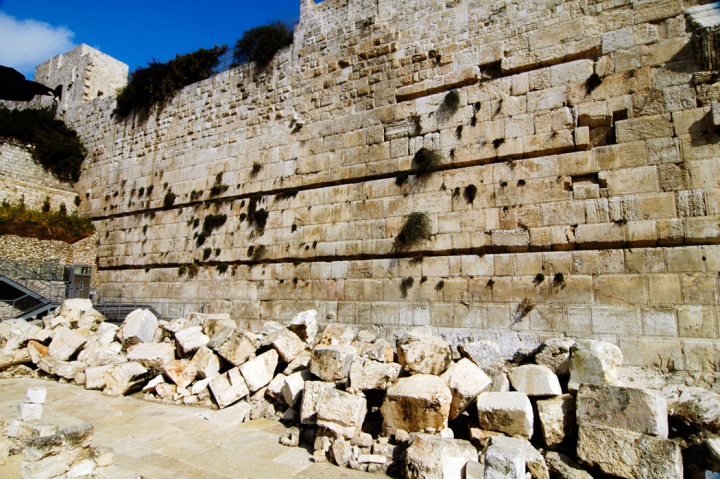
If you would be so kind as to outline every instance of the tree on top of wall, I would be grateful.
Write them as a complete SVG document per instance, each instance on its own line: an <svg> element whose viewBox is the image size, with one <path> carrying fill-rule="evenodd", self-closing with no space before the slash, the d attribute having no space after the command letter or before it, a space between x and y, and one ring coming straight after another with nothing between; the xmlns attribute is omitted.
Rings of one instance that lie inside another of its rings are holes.
<svg viewBox="0 0 720 479"><path fill-rule="evenodd" d="M293 27L284 23L278 21L262 26L252 28L244 32L242 37L237 42L234 48L233 55L233 61L234 65L240 65L255 62L257 66L261 69L266 67L274 57L279 50L293 43Z"/></svg>

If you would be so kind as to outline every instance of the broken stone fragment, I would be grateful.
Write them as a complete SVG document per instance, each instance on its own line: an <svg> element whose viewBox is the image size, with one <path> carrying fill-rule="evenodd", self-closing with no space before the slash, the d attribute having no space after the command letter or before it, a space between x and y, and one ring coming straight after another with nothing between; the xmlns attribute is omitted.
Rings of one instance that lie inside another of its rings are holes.
<svg viewBox="0 0 720 479"><path fill-rule="evenodd" d="M587 384L581 384L577 393L577 408L576 415L578 424L594 424L607 427L626 430L666 438L668 437L668 413L667 402L664 396L658 391L616 386Z"/></svg>
<svg viewBox="0 0 720 479"><path fill-rule="evenodd" d="M94 310L91 300L82 298L73 298L71 299L67 299L63 301L59 309L59 314L72 323L76 323L77 324L80 319L87 311Z"/></svg>
<svg viewBox="0 0 720 479"><path fill-rule="evenodd" d="M367 411L367 403L365 398L335 389L326 389L321 394L318 403L317 422L318 426L323 427L337 435L350 439L360 430Z"/></svg>
<svg viewBox="0 0 720 479"><path fill-rule="evenodd" d="M570 351L576 340L570 338L554 338L544 341L535 357L535 363L547 366L557 375L569 375L569 369Z"/></svg>
<svg viewBox="0 0 720 479"><path fill-rule="evenodd" d="M197 376L197 370L191 360L184 359L179 360L173 360L167 363L163 367L163 372L166 377L180 388L185 388L193 382Z"/></svg>
<svg viewBox="0 0 720 479"><path fill-rule="evenodd" d="M441 338L434 336L423 329L418 328L406 332L404 336L398 340L397 347L398 361L409 374L427 374L440 375L448 368L451 362L451 350L449 344Z"/></svg>
<svg viewBox="0 0 720 479"><path fill-rule="evenodd" d="M447 427L452 396L451 392L444 380L434 375L417 374L412 376L400 379L388 388L381 410L385 435L393 435L399 428L409 432L419 432L431 428L441 430Z"/></svg>
<svg viewBox="0 0 720 479"><path fill-rule="evenodd" d="M478 454L474 447L467 441L454 439L446 439L428 434L418 433L407 450L405 471L407 479L427 479L460 478L464 476L463 472L467 463L478 459Z"/></svg>
<svg viewBox="0 0 720 479"><path fill-rule="evenodd" d="M681 479L683 475L682 455L679 445L673 441L626 430L616 429L587 423L579 425L577 448L577 455L579 460L590 467L596 467L606 474L629 479L638 478L654 478Z"/></svg>
<svg viewBox="0 0 720 479"><path fill-rule="evenodd" d="M274 376L275 370L278 364L278 354L274 349L266 352L242 364L239 368L250 391L254 392L269 384Z"/></svg>
<svg viewBox="0 0 720 479"><path fill-rule="evenodd" d="M53 375L61 377L70 381L76 380L77 377L83 372L86 367L84 363L77 361L62 361L51 356L47 356L40 360L37 365L39 369Z"/></svg>
<svg viewBox="0 0 720 479"><path fill-rule="evenodd" d="M305 343L293 332L287 329L283 329L275 334L271 343L273 347L278 353L283 362L288 363L295 359L305 348Z"/></svg>
<svg viewBox="0 0 720 479"><path fill-rule="evenodd" d="M290 447L298 447L300 442L300 432L299 428L295 427L290 427L284 431L279 440L280 444Z"/></svg>
<svg viewBox="0 0 720 479"><path fill-rule="evenodd" d="M192 354L200 348L204 346L209 342L210 338L202 332L202 326L195 326L193 327L187 328L175 333L175 339L181 356L186 357Z"/></svg>
<svg viewBox="0 0 720 479"><path fill-rule="evenodd" d="M324 381L333 382L341 381L347 378L354 358L356 354L356 349L350 345L327 346L321 345L313 348L311 359L309 365L309 370L316 376Z"/></svg>
<svg viewBox="0 0 720 479"><path fill-rule="evenodd" d="M679 386L669 386L663 390L668 402L668 407L669 415L674 419L680 421L686 425L708 430L715 433L720 433L720 396L716 393L703 388L686 386L683 385Z"/></svg>
<svg viewBox="0 0 720 479"><path fill-rule="evenodd" d="M192 359L192 362L195 367L200 378L211 378L218 375L220 370L220 361L217 355L210 349L205 346L201 346L196 352Z"/></svg>
<svg viewBox="0 0 720 479"><path fill-rule="evenodd" d="M288 376L298 371L303 370L308 368L312 355L311 351L306 349L299 353L294 360L289 363L283 372L283 374L288 375Z"/></svg>
<svg viewBox="0 0 720 479"><path fill-rule="evenodd" d="M557 397L536 401L538 416L545 445L550 449L554 449L561 445L567 438L568 442L573 441L576 435L575 397L569 394L565 394Z"/></svg>
<svg viewBox="0 0 720 479"><path fill-rule="evenodd" d="M607 342L590 340L577 341L572 347L569 366L570 374L568 389L575 392L581 383L618 385L617 374L617 368L622 367L623 358L621 350L616 346Z"/></svg>
<svg viewBox="0 0 720 479"><path fill-rule="evenodd" d="M467 358L474 362L479 367L483 369L490 368L494 368L502 365L505 361L496 342L488 340L481 340L458 346L462 356Z"/></svg>
<svg viewBox="0 0 720 479"><path fill-rule="evenodd" d="M32 340L28 342L28 343L26 348L32 362L32 363L37 364L41 359L49 354L47 346L46 346L39 342Z"/></svg>
<svg viewBox="0 0 720 479"><path fill-rule="evenodd" d="M208 386L219 408L222 409L240 400L248 395L249 391L244 381L237 368L234 368L224 374L218 375L210 380Z"/></svg>
<svg viewBox="0 0 720 479"><path fill-rule="evenodd" d="M169 343L138 343L127 348L127 360L138 362L148 369L161 370L165 364L169 363L175 359L175 347Z"/></svg>
<svg viewBox="0 0 720 479"><path fill-rule="evenodd" d="M294 407L301 398L305 386L305 382L311 379L312 375L308 370L302 370L285 377L281 392L283 398L286 404L291 407Z"/></svg>
<svg viewBox="0 0 720 479"><path fill-rule="evenodd" d="M334 389L336 384L320 381L306 381L304 384L300 410L301 424L316 424L317 420L317 415L320 397L326 389Z"/></svg>
<svg viewBox="0 0 720 479"><path fill-rule="evenodd" d="M561 453L550 451L545 454L545 459L549 472L555 477L562 479L593 479L593 476L587 472L578 464L569 457Z"/></svg>
<svg viewBox="0 0 720 479"><path fill-rule="evenodd" d="M86 342L87 338L76 332L65 327L59 327L54 332L52 341L49 346L48 351L51 356L62 361L66 361L72 357Z"/></svg>
<svg viewBox="0 0 720 479"><path fill-rule="evenodd" d="M533 433L533 410L529 398L523 392L484 392L477 397L477 407L480 427L488 430L501 432L510 436L518 436L529 439Z"/></svg>
<svg viewBox="0 0 720 479"><path fill-rule="evenodd" d="M216 352L226 360L235 366L239 366L255 355L256 348L253 342L245 335L234 333L229 336L227 340L217 347Z"/></svg>
<svg viewBox="0 0 720 479"><path fill-rule="evenodd" d="M350 327L336 323L331 323L326 326L319 340L318 345L323 346L333 346L350 345L355 337L355 333Z"/></svg>
<svg viewBox="0 0 720 479"><path fill-rule="evenodd" d="M141 388L148 373L148 370L140 364L135 362L128 362L114 366L104 373L106 386L102 394L110 396L119 396L127 394Z"/></svg>
<svg viewBox="0 0 720 479"><path fill-rule="evenodd" d="M200 320L203 331L209 338L213 338L217 332L226 327L230 328L234 330L237 326L234 320L231 319L229 313L202 314L201 313L192 313Z"/></svg>
<svg viewBox="0 0 720 479"><path fill-rule="evenodd" d="M525 479L526 457L525 441L522 439L499 436L490 438L489 444L484 453L485 479Z"/></svg>
<svg viewBox="0 0 720 479"><path fill-rule="evenodd" d="M152 343L159 324L157 317L151 311L144 309L138 309L128 314L117 333L118 338L125 348L138 343Z"/></svg>
<svg viewBox="0 0 720 479"><path fill-rule="evenodd" d="M448 385L452 394L452 401L449 416L451 420L457 418L476 399L478 395L490 385L492 381L482 370L466 357L456 363L452 363L446 372L441 376Z"/></svg>
<svg viewBox="0 0 720 479"><path fill-rule="evenodd" d="M114 366L110 365L103 366L89 367L85 369L85 389L92 390L101 390L105 388L106 384L105 378L104 374L108 371Z"/></svg>
<svg viewBox="0 0 720 479"><path fill-rule="evenodd" d="M368 344L363 347L361 355L365 358L385 363L392 363L394 360L394 351L390 343L383 339L377 339L372 344Z"/></svg>
<svg viewBox="0 0 720 479"><path fill-rule="evenodd" d="M343 467L347 466L353 455L352 445L347 441L342 438L338 438L333 441L331 446L330 451L331 460L337 465Z"/></svg>
<svg viewBox="0 0 720 479"><path fill-rule="evenodd" d="M78 360L91 367L107 365L126 361L120 356L122 349L121 344L117 342L103 343L97 338L91 338L85 345L83 349L78 355ZM147 343L138 343L142 345ZM174 358L174 350L172 356Z"/></svg>
<svg viewBox="0 0 720 479"><path fill-rule="evenodd" d="M297 335L301 339L310 345L317 335L318 327L316 318L317 314L317 310L309 310L297 314L291 321L289 329Z"/></svg>
<svg viewBox="0 0 720 479"><path fill-rule="evenodd" d="M562 390L557 375L550 370L547 366L541 365L528 364L519 366L511 369L508 375L512 387L517 391L523 392L527 395L533 397L544 397L562 395Z"/></svg>
<svg viewBox="0 0 720 479"><path fill-rule="evenodd" d="M398 363L382 363L357 356L354 359L349 372L350 386L357 391L362 391L372 389L376 389L385 390L389 384L396 381L402 368Z"/></svg>

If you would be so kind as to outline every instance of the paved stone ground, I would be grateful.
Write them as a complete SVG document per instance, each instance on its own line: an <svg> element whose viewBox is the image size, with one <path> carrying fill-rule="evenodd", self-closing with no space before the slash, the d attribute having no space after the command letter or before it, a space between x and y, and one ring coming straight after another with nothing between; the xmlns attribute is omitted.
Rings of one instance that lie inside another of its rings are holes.
<svg viewBox="0 0 720 479"><path fill-rule="evenodd" d="M111 446L115 451L114 464L102 471L101 477L111 479L134 479L140 476L153 479L182 478L224 479L231 478L289 478L304 479L317 478L350 479L387 477L381 474L371 474L338 467L328 463L314 463L310 461L311 454L303 448L291 448L280 445L277 441L285 426L265 419L239 424L232 407L220 411L158 404L131 397L111 398L103 396L99 391L89 391L77 386L36 379L0 379L0 419L13 418L17 404L29 387L43 386L47 388L47 397L42 420L64 427L86 421L95 425L94 446ZM19 478L19 460L15 458L0 468L0 479Z"/></svg>

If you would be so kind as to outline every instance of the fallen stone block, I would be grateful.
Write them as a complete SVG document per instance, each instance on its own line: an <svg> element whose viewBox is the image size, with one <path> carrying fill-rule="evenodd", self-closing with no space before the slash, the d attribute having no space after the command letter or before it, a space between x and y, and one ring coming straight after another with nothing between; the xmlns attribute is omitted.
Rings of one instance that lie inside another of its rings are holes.
<svg viewBox="0 0 720 479"><path fill-rule="evenodd" d="M623 359L622 352L618 347L604 341L582 340L576 342L571 349L571 355L569 364L570 376L568 387L571 391L576 391L581 383L618 385L617 370L622 365Z"/></svg>
<svg viewBox="0 0 720 479"><path fill-rule="evenodd" d="M320 381L306 381L304 384L300 410L300 418L302 424L316 424L317 420L317 415L320 397L326 389L334 389L336 384Z"/></svg>
<svg viewBox="0 0 720 479"><path fill-rule="evenodd" d="M598 467L603 473L629 479L636 478L654 478L681 479L683 475L682 455L679 445L673 441L630 431L610 428L586 423L579 425L577 449L577 455L579 460L591 467Z"/></svg>
<svg viewBox="0 0 720 479"><path fill-rule="evenodd" d="M191 360L184 359L179 360L173 360L167 363L163 367L163 372L166 377L180 388L186 388L194 381L197 376L197 370Z"/></svg>
<svg viewBox="0 0 720 479"><path fill-rule="evenodd" d="M386 363L393 363L395 354L392 345L383 339L377 339L371 344L365 345L362 350L361 355L362 357L376 361Z"/></svg>
<svg viewBox="0 0 720 479"><path fill-rule="evenodd" d="M71 298L63 301L59 308L59 314L72 323L77 323L80 319L87 311L94 310L91 300L83 298Z"/></svg>
<svg viewBox="0 0 720 479"><path fill-rule="evenodd" d="M148 369L161 370L163 366L175 359L175 348L173 344L169 343L139 343L128 347L126 356L128 361L134 361L141 364Z"/></svg>
<svg viewBox="0 0 720 479"><path fill-rule="evenodd" d="M114 366L111 365L104 365L106 366L89 367L85 369L85 389L92 390L101 390L105 388L106 384L104 375L108 371Z"/></svg>
<svg viewBox="0 0 720 479"><path fill-rule="evenodd" d="M220 361L217 355L209 348L202 346L197 350L192 359L192 362L195 367L200 378L211 378L218 375L220 370Z"/></svg>
<svg viewBox="0 0 720 479"><path fill-rule="evenodd" d="M212 339L215 335L218 332L224 328L230 328L234 330L237 326L234 320L230 319L230 314L226 313L205 314L199 313L191 313L200 319L204 334Z"/></svg>
<svg viewBox="0 0 720 479"><path fill-rule="evenodd" d="M242 364L239 369L246 382L249 389L253 393L258 390L269 384L274 376L278 363L278 353L274 350L270 350Z"/></svg>
<svg viewBox="0 0 720 479"><path fill-rule="evenodd" d="M545 456L545 460L549 471L554 477L561 479L593 479L593 477L578 464L569 457L563 454L552 451L548 451Z"/></svg>
<svg viewBox="0 0 720 479"><path fill-rule="evenodd" d="M282 329L274 335L271 345L278 353L283 362L288 363L295 359L305 348L305 343L293 332L287 329Z"/></svg>
<svg viewBox="0 0 720 479"><path fill-rule="evenodd" d="M331 323L326 326L318 342L318 345L323 346L333 346L350 345L355 337L355 333L350 327L336 323Z"/></svg>
<svg viewBox="0 0 720 479"><path fill-rule="evenodd" d="M716 393L699 387L681 386L670 386L662 390L668 401L668 411L670 416L686 425L708 430L715 433L720 433L720 396Z"/></svg>
<svg viewBox="0 0 720 479"><path fill-rule="evenodd" d="M291 321L289 329L294 332L297 336L308 344L312 343L316 336L318 331L318 327L316 318L317 314L317 310L309 310L297 314Z"/></svg>
<svg viewBox="0 0 720 479"><path fill-rule="evenodd" d="M157 317L151 311L144 309L138 309L128 314L117 332L117 335L122 345L126 348L134 344L141 343L152 343L159 324Z"/></svg>
<svg viewBox="0 0 720 479"><path fill-rule="evenodd" d="M59 327L54 332L53 338L48 349L48 353L53 357L61 360L66 361L76 354L79 350L86 342L87 338L76 332L65 327Z"/></svg>
<svg viewBox="0 0 720 479"><path fill-rule="evenodd" d="M122 349L121 343L116 342L104 343L95 337L89 340L85 345L83 349L78 355L78 360L90 367L101 366L120 362L124 362L125 359L120 356ZM147 343L138 343L142 345Z"/></svg>
<svg viewBox="0 0 720 479"><path fill-rule="evenodd" d="M447 427L452 396L451 392L444 380L434 375L417 374L412 376L400 379L388 388L384 402L380 409L383 417L383 428L387 436L395 434L397 428L410 432L419 432L431 428L441 430Z"/></svg>
<svg viewBox="0 0 720 479"><path fill-rule="evenodd" d="M199 348L204 346L209 342L210 338L202 332L202 326L195 326L193 327L187 328L175 333L175 339L181 356L186 357L196 352Z"/></svg>
<svg viewBox="0 0 720 479"><path fill-rule="evenodd" d="M359 391L374 389L385 390L389 384L395 381L398 377L402 368L398 363L383 363L356 356L353 360L349 373L350 385L354 390Z"/></svg>
<svg viewBox="0 0 720 479"><path fill-rule="evenodd" d="M533 422L534 418L532 406L528 397L523 392L484 392L477 397L477 407L480 427L488 430L501 432L510 436L518 436L529 439L533 433Z"/></svg>
<svg viewBox="0 0 720 479"><path fill-rule="evenodd" d="M275 400L284 401L282 397L282 388L284 385L287 377L284 373L279 373L272 379L265 389L265 394L269 397Z"/></svg>
<svg viewBox="0 0 720 479"><path fill-rule="evenodd" d="M224 374L218 375L210 380L208 386L219 408L222 409L240 400L249 394L249 390L237 368L234 368Z"/></svg>
<svg viewBox="0 0 720 479"><path fill-rule="evenodd" d="M107 371L104 375L106 386L103 392L104 395L113 396L119 396L127 394L141 388L148 374L148 370L140 364L135 362L128 362L114 366Z"/></svg>
<svg viewBox="0 0 720 479"><path fill-rule="evenodd" d="M255 355L256 349L255 345L247 336L234 333L227 337L229 338L214 350L226 360L235 366L239 366Z"/></svg>
<svg viewBox="0 0 720 479"><path fill-rule="evenodd" d="M294 407L301 398L304 390L305 384L308 381L312 378L312 374L306 370L293 373L285 378L281 391L282 396L286 404L291 407Z"/></svg>
<svg viewBox="0 0 720 479"><path fill-rule="evenodd" d="M548 366L528 364L512 368L508 375L512 387L517 391L522 392L531 397L544 397L562 395L562 389L557 376Z"/></svg>
<svg viewBox="0 0 720 479"><path fill-rule="evenodd" d="M471 461L477 461L478 457L477 451L469 442L455 439L445 439L429 434L417 433L406 453L405 475L406 479L430 479L463 478L466 464Z"/></svg>
<svg viewBox="0 0 720 479"><path fill-rule="evenodd" d="M526 460L525 440L507 437L497 436L490 439L489 444L484 453L485 479L525 479Z"/></svg>
<svg viewBox="0 0 720 479"><path fill-rule="evenodd" d="M550 368L556 375L569 375L569 369L570 351L576 340L569 338L553 338L544 342L535 356L535 362L540 365L544 365Z"/></svg>
<svg viewBox="0 0 720 479"><path fill-rule="evenodd" d="M26 350L30 357L32 363L36 364L44 357L49 355L48 347L37 341L32 340L28 342ZM14 361L12 365L17 364Z"/></svg>
<svg viewBox="0 0 720 479"><path fill-rule="evenodd" d="M451 350L449 344L441 338L434 336L423 329L414 329L409 331L401 338L397 341L397 347L398 361L409 374L429 374L440 375L448 368L451 362Z"/></svg>
<svg viewBox="0 0 720 479"><path fill-rule="evenodd" d="M318 403L317 422L318 426L323 427L337 435L350 439L359 431L362 426L367 410L366 398L335 389L326 389L321 393Z"/></svg>
<svg viewBox="0 0 720 479"><path fill-rule="evenodd" d="M353 361L356 354L356 349L350 345L338 345L336 346L316 346L312 351L311 359L309 365L309 370L316 376L324 381L331 382L341 381L347 378Z"/></svg>
<svg viewBox="0 0 720 479"><path fill-rule="evenodd" d="M490 368L494 368L504 364L505 361L496 342L488 340L481 340L461 345L458 348L463 357L467 358L474 362L477 366L483 369Z"/></svg>
<svg viewBox="0 0 720 479"><path fill-rule="evenodd" d="M668 437L668 412L667 401L660 391L605 385L581 384L577 393L577 408L576 415L578 424L591 424L641 433L666 438Z"/></svg>
<svg viewBox="0 0 720 479"><path fill-rule="evenodd" d="M51 356L47 356L40 360L37 365L39 369L49 374L55 375L71 381L76 379L79 374L83 372L86 367L84 363L77 361L62 361Z"/></svg>
<svg viewBox="0 0 720 479"><path fill-rule="evenodd" d="M476 399L478 395L490 385L492 381L480 368L467 358L464 358L456 363L452 363L446 372L441 376L450 389L452 396L452 401L449 416L451 420L456 418L465 411L470 404Z"/></svg>
<svg viewBox="0 0 720 479"><path fill-rule="evenodd" d="M575 409L575 397L569 394L565 394L557 397L537 401L538 418L540 423L545 446L550 449L554 449L561 445L564 441L570 443L576 438L577 432Z"/></svg>
<svg viewBox="0 0 720 479"><path fill-rule="evenodd" d="M343 467L347 466L353 455L352 445L347 441L342 438L337 438L332 442L329 453L330 451L331 460L337 465Z"/></svg>

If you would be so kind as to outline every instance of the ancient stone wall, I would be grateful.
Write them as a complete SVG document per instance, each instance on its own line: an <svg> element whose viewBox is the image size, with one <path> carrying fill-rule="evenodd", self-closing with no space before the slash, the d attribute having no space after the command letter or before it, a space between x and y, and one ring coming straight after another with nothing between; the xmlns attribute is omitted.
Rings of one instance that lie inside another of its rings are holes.
<svg viewBox="0 0 720 479"><path fill-rule="evenodd" d="M629 364L658 364L688 370L715 369L718 362L718 275L720 271L719 112L714 106L720 94L715 74L696 65L694 39L702 33L685 16L696 1L652 0L522 2L354 0L303 0L294 45L279 54L267 72L243 66L184 89L163 110L144 121L112 119L113 97L97 98L64 114L91 152L77 189L85 194L81 209L98 220L100 276L105 286L124 289L123 297L208 301L209 310L228 312L239 321L285 320L312 307L324 318L393 333L412 325L431 325L451 339L497 337L506 353L558 334L598 338L619 344ZM431 236L409 245L397 239L410 213L425 213ZM421 148L443 155L439 168L419 176L415 155Z"/></svg>

